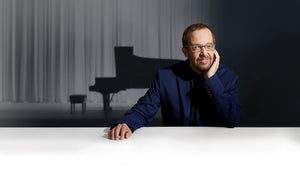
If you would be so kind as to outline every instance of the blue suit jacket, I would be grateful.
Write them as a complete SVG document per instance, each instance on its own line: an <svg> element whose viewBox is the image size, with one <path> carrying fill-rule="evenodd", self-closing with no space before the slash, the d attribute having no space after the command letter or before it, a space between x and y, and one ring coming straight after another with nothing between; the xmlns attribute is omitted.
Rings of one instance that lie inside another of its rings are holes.
<svg viewBox="0 0 300 169"><path fill-rule="evenodd" d="M137 103L129 110L125 114L116 124L126 123L133 131L148 124L155 116L160 106L164 125L167 126L188 126L190 121L190 111L191 101L189 96L191 76L191 69L187 60L167 68L159 69L151 86L144 96L139 99ZM208 96L208 102L213 106L209 111L210 116L207 121L206 117L198 113L196 117L199 126L217 126L234 127L239 124L241 113L241 109L238 97L238 91L237 87L238 75L220 63L218 70L215 75L205 81L201 82L201 86L207 91ZM201 112L201 106L199 111Z"/></svg>

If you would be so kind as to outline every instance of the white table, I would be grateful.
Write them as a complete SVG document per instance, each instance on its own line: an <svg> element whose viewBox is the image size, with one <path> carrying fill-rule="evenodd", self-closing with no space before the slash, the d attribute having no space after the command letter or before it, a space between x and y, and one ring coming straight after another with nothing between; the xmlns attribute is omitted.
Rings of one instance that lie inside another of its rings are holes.
<svg viewBox="0 0 300 169"><path fill-rule="evenodd" d="M48 168L63 168L67 169L80 168L88 169L93 168L103 168L104 166L108 168L155 168L227 168L300 168L300 128L236 128L232 129L224 128L200 127L144 127L136 131L129 139L121 141L114 141L107 139L107 134L108 128L0 128L0 166L6 165L6 168L37 168L41 169Z"/></svg>

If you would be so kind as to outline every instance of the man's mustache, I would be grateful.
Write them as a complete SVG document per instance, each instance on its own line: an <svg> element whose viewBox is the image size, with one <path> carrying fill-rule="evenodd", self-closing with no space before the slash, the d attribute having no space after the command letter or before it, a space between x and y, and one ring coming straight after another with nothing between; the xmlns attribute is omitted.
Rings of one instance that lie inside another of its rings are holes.
<svg viewBox="0 0 300 169"><path fill-rule="evenodd" d="M197 61L203 59L208 59L212 58L208 55L201 55L203 56L199 56L197 59Z"/></svg>

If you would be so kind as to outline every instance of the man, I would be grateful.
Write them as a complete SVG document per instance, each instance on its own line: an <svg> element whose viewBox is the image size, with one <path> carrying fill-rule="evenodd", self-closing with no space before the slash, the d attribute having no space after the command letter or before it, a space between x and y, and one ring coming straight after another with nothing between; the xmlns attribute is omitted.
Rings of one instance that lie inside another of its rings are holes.
<svg viewBox="0 0 300 169"><path fill-rule="evenodd" d="M125 138L129 138L134 131L139 128L146 125L154 118L156 113L160 106L164 125L167 126L215 126L234 127L238 125L240 120L241 110L240 104L238 98L238 91L237 87L238 75L220 63L220 57L218 53L215 49L215 37L212 31L207 25L199 23L191 25L184 31L182 39L182 52L188 59L170 67L158 70L154 81L145 95L138 100L138 103L125 113L124 117L119 120L112 128L109 132L109 138L113 140L121 140Z"/></svg>

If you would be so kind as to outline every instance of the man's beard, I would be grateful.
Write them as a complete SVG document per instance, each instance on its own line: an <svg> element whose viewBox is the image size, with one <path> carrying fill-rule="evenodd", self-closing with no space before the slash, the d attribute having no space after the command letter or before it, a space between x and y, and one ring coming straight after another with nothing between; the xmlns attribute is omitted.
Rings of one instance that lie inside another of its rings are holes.
<svg viewBox="0 0 300 169"><path fill-rule="evenodd" d="M190 61L191 63L192 68L196 70L197 72L202 73L210 69L211 65L207 68L202 68L196 63L201 62L198 60L203 59L208 59L210 64L210 57L208 56L202 56L204 57L197 58L196 62L192 61Z"/></svg>
<svg viewBox="0 0 300 169"><path fill-rule="evenodd" d="M193 68L197 70L197 71L202 73L208 70L209 69L202 68L196 63L193 62L192 65Z"/></svg>

